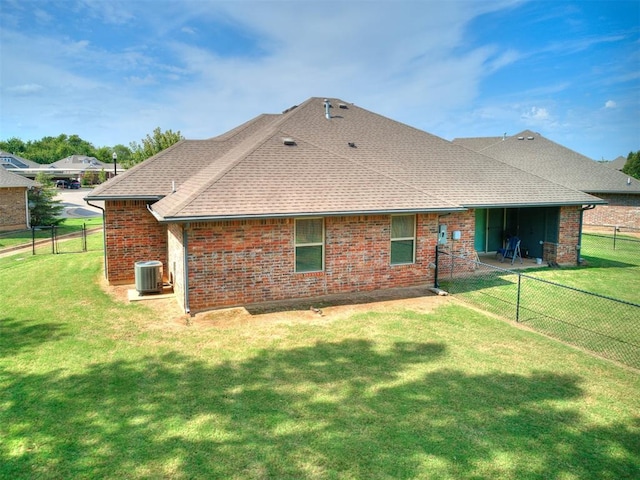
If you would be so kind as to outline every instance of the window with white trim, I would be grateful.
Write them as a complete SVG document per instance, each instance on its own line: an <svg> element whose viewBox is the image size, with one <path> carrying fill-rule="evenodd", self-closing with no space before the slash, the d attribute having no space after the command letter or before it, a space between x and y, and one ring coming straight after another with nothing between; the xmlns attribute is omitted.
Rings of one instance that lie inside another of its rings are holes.
<svg viewBox="0 0 640 480"><path fill-rule="evenodd" d="M416 219L415 215L395 215L391 217L391 265L415 263L415 227Z"/></svg>
<svg viewBox="0 0 640 480"><path fill-rule="evenodd" d="M324 267L324 218L304 218L295 220L295 272L312 272L323 271Z"/></svg>

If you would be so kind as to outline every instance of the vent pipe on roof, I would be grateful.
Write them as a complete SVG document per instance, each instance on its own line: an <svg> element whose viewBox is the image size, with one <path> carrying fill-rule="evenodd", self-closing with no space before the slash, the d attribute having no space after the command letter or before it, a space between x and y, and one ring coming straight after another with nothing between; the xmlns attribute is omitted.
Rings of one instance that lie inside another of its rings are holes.
<svg viewBox="0 0 640 480"><path fill-rule="evenodd" d="M631 184L631 177L628 177L627 180L627 186L630 186Z"/></svg>
<svg viewBox="0 0 640 480"><path fill-rule="evenodd" d="M507 135L506 131L503 135L502 141L503 139L503 141L506 140Z"/></svg>
<svg viewBox="0 0 640 480"><path fill-rule="evenodd" d="M176 191L176 189L175 180L172 180L172 186L171 193L175 193Z"/></svg>
<svg viewBox="0 0 640 480"><path fill-rule="evenodd" d="M331 119L330 110L331 106L328 99L324 99L325 115L325 116L327 119Z"/></svg>

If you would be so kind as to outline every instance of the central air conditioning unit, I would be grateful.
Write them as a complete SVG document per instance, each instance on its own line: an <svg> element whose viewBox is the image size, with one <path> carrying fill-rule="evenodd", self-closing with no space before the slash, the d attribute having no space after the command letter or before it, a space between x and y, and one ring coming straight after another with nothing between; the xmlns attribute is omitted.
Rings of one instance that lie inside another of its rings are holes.
<svg viewBox="0 0 640 480"><path fill-rule="evenodd" d="M163 289L162 261L139 261L135 263L135 288L140 295L151 293L161 293Z"/></svg>

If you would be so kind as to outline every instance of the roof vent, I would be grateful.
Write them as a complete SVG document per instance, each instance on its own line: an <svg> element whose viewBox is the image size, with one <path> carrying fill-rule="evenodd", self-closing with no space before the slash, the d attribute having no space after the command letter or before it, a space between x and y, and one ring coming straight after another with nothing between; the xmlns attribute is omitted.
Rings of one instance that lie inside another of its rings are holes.
<svg viewBox="0 0 640 480"><path fill-rule="evenodd" d="M348 106L344 103L339 103L339 108L342 109L348 109Z"/></svg>
<svg viewBox="0 0 640 480"><path fill-rule="evenodd" d="M352 148L357 148L355 143L353 142L348 142L348 146Z"/></svg>
<svg viewBox="0 0 640 480"><path fill-rule="evenodd" d="M528 138L527 136L527 140L534 140L534 137L533 136L529 136Z"/></svg>
<svg viewBox="0 0 640 480"><path fill-rule="evenodd" d="M299 105L294 105L289 108L283 111L282 113L285 114L295 109Z"/></svg>
<svg viewBox="0 0 640 480"><path fill-rule="evenodd" d="M295 140L294 139L289 137L286 137L282 139L284 145L291 146L295 146L296 144Z"/></svg>
<svg viewBox="0 0 640 480"><path fill-rule="evenodd" d="M627 186L630 186L631 184L631 177L628 177L627 180Z"/></svg>
<svg viewBox="0 0 640 480"><path fill-rule="evenodd" d="M332 107L328 99L324 99L325 117L328 119L332 118L331 117L330 112L330 108L332 108Z"/></svg>
<svg viewBox="0 0 640 480"><path fill-rule="evenodd" d="M517 137L518 140L524 140L524 137L522 136Z"/></svg>

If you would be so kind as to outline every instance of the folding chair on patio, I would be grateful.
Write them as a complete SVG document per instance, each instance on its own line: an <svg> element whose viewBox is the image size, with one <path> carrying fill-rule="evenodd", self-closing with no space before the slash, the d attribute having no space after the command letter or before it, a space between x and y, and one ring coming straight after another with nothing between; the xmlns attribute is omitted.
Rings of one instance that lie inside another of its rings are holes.
<svg viewBox="0 0 640 480"><path fill-rule="evenodd" d="M501 255L501 262L504 262L504 258L511 258L511 264L513 265L516 258L519 258L521 263L523 263L520 248L521 241L518 237L514 236L508 239L506 247L498 249L497 255Z"/></svg>

